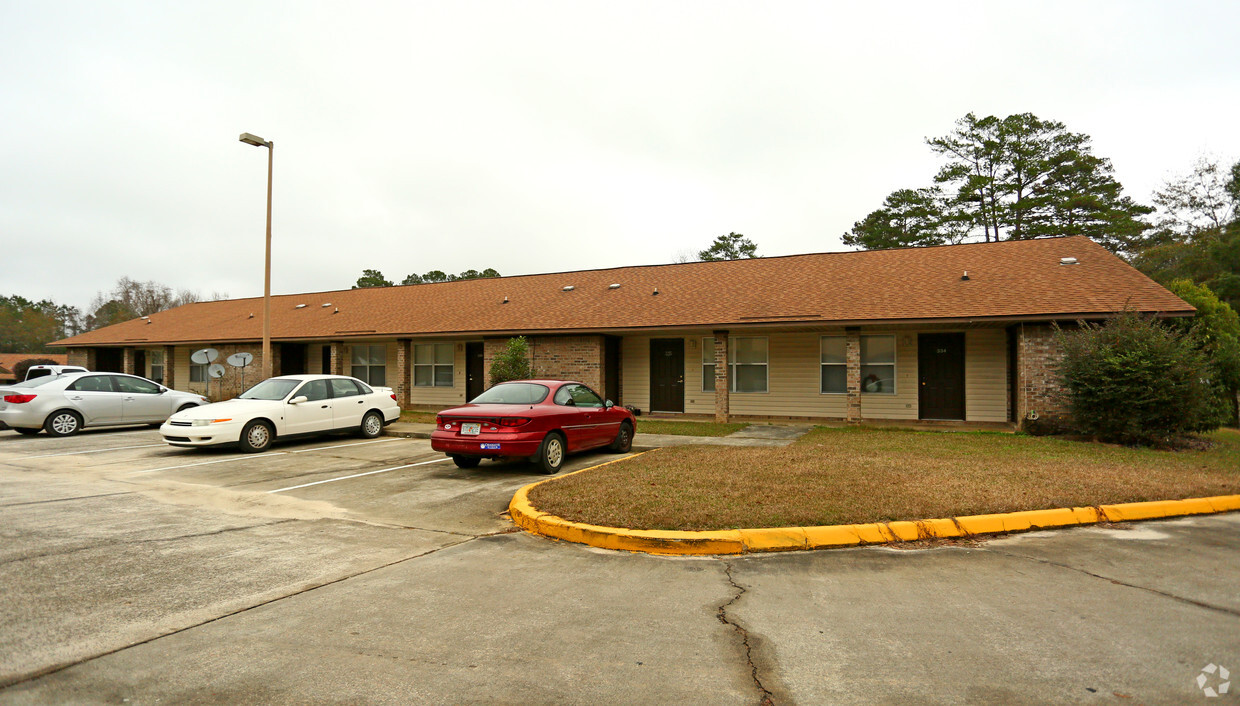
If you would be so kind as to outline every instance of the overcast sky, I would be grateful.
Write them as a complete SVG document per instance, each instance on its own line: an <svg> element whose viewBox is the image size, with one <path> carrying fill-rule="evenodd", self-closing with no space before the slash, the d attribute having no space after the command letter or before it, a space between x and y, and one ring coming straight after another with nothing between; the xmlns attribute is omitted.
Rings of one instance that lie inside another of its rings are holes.
<svg viewBox="0 0 1240 706"><path fill-rule="evenodd" d="M366 267L398 282L410 272L495 268L505 275L670 262L733 230L752 238L763 256L841 250L840 236L897 188L928 186L939 163L923 140L948 133L964 113L1004 115L1027 111L1092 136L1095 154L1111 159L1128 195L1148 204L1151 191L1204 153L1231 163L1240 156L1240 2L895 3L759 2L331 2L76 2L0 0L0 292L80 306L123 276L232 297L261 296L267 152L237 141L242 131L275 141L273 294L348 288Z"/></svg>

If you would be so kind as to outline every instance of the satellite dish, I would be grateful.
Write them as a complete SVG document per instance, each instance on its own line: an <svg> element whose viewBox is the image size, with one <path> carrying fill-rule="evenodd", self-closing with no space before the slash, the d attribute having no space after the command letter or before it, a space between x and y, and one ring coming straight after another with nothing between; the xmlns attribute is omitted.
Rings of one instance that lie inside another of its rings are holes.
<svg viewBox="0 0 1240 706"><path fill-rule="evenodd" d="M218 350L211 348L205 348L194 352L191 356L191 361L196 364L202 365L210 363L217 359L219 354Z"/></svg>
<svg viewBox="0 0 1240 706"><path fill-rule="evenodd" d="M211 364L207 371L210 377L220 379L225 373L225 367L219 364Z"/></svg>
<svg viewBox="0 0 1240 706"><path fill-rule="evenodd" d="M226 360L227 363L235 367L246 367L253 361L253 354L246 352L240 352L229 356Z"/></svg>

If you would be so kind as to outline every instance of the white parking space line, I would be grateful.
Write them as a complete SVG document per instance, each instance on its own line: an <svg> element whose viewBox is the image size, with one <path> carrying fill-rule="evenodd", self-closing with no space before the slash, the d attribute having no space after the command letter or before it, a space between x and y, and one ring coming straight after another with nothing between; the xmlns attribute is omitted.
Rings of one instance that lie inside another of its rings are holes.
<svg viewBox="0 0 1240 706"><path fill-rule="evenodd" d="M395 438L383 439L373 441L361 442L323 447L319 447L292 451L289 453L302 453L349 447L393 441L402 441L407 439Z"/></svg>
<svg viewBox="0 0 1240 706"><path fill-rule="evenodd" d="M219 463L245 459L254 457L248 456L238 456L223 459L173 466L164 467L133 472L129 475L134 475L150 473L160 471L178 469ZM263 455L266 457L280 455L285 455L285 452L270 452Z"/></svg>
<svg viewBox="0 0 1240 706"><path fill-rule="evenodd" d="M354 478L388 472L412 467L444 462L452 459L445 456L445 458L394 467L356 474L298 485L274 490L266 491L269 493L278 493L290 490L313 486L328 483Z"/></svg>
<svg viewBox="0 0 1240 706"><path fill-rule="evenodd" d="M69 452L22 457L22 459L33 459L74 455L82 455L114 451L134 449L162 447L167 445L162 443L161 444L143 445L98 449L82 451Z"/></svg>

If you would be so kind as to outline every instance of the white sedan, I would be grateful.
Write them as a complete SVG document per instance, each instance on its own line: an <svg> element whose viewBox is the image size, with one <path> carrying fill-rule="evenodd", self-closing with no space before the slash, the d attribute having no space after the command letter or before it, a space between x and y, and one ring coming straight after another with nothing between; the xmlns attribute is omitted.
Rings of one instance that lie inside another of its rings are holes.
<svg viewBox="0 0 1240 706"><path fill-rule="evenodd" d="M343 431L355 431L365 438L378 437L385 425L398 419L401 412L393 389L386 387L372 387L355 378L335 375L297 375L270 378L259 383L232 400L200 406L174 414L159 428L164 440L173 446L190 447L237 443L244 452L266 451L274 439Z"/></svg>

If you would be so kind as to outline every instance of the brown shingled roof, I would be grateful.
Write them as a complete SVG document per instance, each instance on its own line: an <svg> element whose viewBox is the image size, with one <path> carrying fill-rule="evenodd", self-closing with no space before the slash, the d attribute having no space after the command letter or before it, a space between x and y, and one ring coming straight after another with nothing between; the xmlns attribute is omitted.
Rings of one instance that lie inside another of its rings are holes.
<svg viewBox="0 0 1240 706"><path fill-rule="evenodd" d="M272 339L286 340L529 332L602 331L788 323L850 324L872 322L1010 319L1044 320L1104 315L1127 308L1170 315L1190 315L1195 309L1088 238L1079 237L872 251L812 254L729 261L630 267L379 288L272 296ZM236 341L261 339L261 297L193 304L83 334L56 343L69 346ZM1065 257L1076 257L1079 264L1060 265Z"/></svg>

